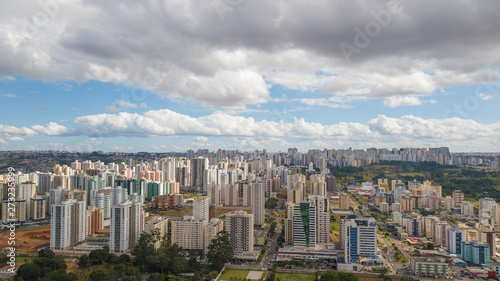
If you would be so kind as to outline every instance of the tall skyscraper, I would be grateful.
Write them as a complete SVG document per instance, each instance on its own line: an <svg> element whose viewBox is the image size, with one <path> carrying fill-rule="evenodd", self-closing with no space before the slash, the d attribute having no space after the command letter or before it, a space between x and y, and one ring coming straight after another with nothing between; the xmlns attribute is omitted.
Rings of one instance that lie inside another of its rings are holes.
<svg viewBox="0 0 500 281"><path fill-rule="evenodd" d="M346 263L357 263L359 257L376 257L376 222L374 218L363 219L357 218L355 219L348 219L344 221L344 233L345 237L344 241L345 257Z"/></svg>
<svg viewBox="0 0 500 281"><path fill-rule="evenodd" d="M132 249L137 244L140 234L144 229L144 223L142 209L142 204L138 195L133 194L129 197L131 199L111 207L110 230L110 251L116 253L124 253Z"/></svg>
<svg viewBox="0 0 500 281"><path fill-rule="evenodd" d="M311 205L315 206L316 216L315 214L316 220L316 244L328 244L331 242L330 229L330 215L329 200L325 196L319 195L309 195L308 200Z"/></svg>
<svg viewBox="0 0 500 281"><path fill-rule="evenodd" d="M464 201L464 193L462 191L458 190L454 190L453 193L453 199L455 207L460 206Z"/></svg>
<svg viewBox="0 0 500 281"><path fill-rule="evenodd" d="M265 211L265 192L263 183L260 181L254 181L251 186L252 190L252 213L254 216L254 221L255 225L260 226L264 225Z"/></svg>
<svg viewBox="0 0 500 281"><path fill-rule="evenodd" d="M209 163L208 158L200 157L195 158L191 159L191 185L194 186L198 187L200 189L203 185L204 174L204 170L208 168Z"/></svg>
<svg viewBox="0 0 500 281"><path fill-rule="evenodd" d="M226 217L226 229L228 232L232 247L233 247L234 253L240 253L253 252L254 238L254 218L253 214L249 214L244 211L239 210L229 213Z"/></svg>
<svg viewBox="0 0 500 281"><path fill-rule="evenodd" d="M310 189L313 195L319 195L326 196L327 194L327 184L323 175L319 174L315 174L315 175L310 176Z"/></svg>
<svg viewBox="0 0 500 281"><path fill-rule="evenodd" d="M350 196L346 193L342 193L341 195L340 193L339 200L340 201L339 204L340 210L346 211L349 210L350 200Z"/></svg>
<svg viewBox="0 0 500 281"><path fill-rule="evenodd" d="M85 201L78 201L74 199L70 199L51 206L51 231L50 248L53 250L67 250L76 245L80 242L85 240L86 231L85 226L86 214Z"/></svg>
<svg viewBox="0 0 500 281"><path fill-rule="evenodd" d="M195 198L193 202L193 215L194 219L209 221L209 214L210 198L206 196L201 196L196 198Z"/></svg>
<svg viewBox="0 0 500 281"><path fill-rule="evenodd" d="M317 222L316 215L316 206L307 202L302 202L294 205L294 228L293 232L294 238L294 246L311 247L315 247L317 242L316 241L316 226Z"/></svg>
<svg viewBox="0 0 500 281"><path fill-rule="evenodd" d="M132 202L128 200L117 205L111 206L110 236L110 243L109 241L110 252L117 253L124 253L129 250L130 242L130 211Z"/></svg>

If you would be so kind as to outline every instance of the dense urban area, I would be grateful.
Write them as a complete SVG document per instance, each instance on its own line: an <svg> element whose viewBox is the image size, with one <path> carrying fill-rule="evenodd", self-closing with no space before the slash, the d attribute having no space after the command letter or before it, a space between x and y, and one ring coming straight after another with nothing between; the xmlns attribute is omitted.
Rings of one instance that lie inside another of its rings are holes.
<svg viewBox="0 0 500 281"><path fill-rule="evenodd" d="M500 245L497 241L500 223L500 174L498 153L451 153L447 147L436 148L366 149L318 149L300 153L295 147L282 152L223 150L211 151L204 149L165 153L126 153L43 151L0 151L0 186L2 231L0 235L0 278L14 278L18 280L319 280L460 280L498 278L500 273Z"/></svg>

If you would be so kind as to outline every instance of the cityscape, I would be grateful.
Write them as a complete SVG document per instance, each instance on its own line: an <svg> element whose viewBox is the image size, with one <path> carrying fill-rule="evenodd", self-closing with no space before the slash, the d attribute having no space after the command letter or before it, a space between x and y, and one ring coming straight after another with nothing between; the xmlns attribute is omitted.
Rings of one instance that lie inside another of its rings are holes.
<svg viewBox="0 0 500 281"><path fill-rule="evenodd" d="M347 1L257 0L160 0L138 1L110 0L19 0L0 3L0 253L0 279L24 281L199 281L279 281L500 280L500 114L500 29L500 1L358 0Z"/></svg>
<svg viewBox="0 0 500 281"><path fill-rule="evenodd" d="M434 278L445 279L475 277L494 277L500 266L500 243L497 239L500 222L500 193L496 191L474 197L473 189L480 186L450 186L451 177L440 177L438 171L443 170L450 174L459 173L461 178L476 177L470 173L482 173L477 182L483 182L484 177L500 178L497 153L466 154L450 152L448 147L439 148L369 149L363 150L341 149L310 150L304 153L292 147L285 152L210 150L189 150L176 156L158 157L143 153L136 155L121 155L127 159L106 163L99 160L67 160L71 152L36 152L33 161L49 153L70 162L54 164L50 170L25 172L9 167L0 179L2 200L2 237L8 237L15 227L15 265L23 278L30 275L22 258L48 252L62 257L64 274L56 278L79 279L111 278L112 272L125 262L136 278L174 278L227 280L243 274L245 279L262 280L288 278L295 275L315 278L330 271L350 273L357 278L378 278L382 275L391 278ZM82 268L97 267L103 263L102 251L113 256L106 262L117 265L85 274ZM184 261L162 263L158 258L167 253ZM79 155L106 158L116 153L92 152ZM11 249L8 238L0 242L7 258ZM3 152L4 157L19 157L25 152ZM6 268L1 276L10 277L15 274Z"/></svg>

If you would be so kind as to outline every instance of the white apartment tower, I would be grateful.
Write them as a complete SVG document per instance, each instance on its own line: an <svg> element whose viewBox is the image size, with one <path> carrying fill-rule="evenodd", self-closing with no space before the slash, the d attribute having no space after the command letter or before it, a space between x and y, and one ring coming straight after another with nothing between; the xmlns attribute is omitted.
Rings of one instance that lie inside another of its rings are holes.
<svg viewBox="0 0 500 281"><path fill-rule="evenodd" d="M117 205L111 207L110 237L110 241L109 244L110 248L110 252L117 253L124 253L128 251L130 246L130 230L131 218L130 213L132 202L128 200Z"/></svg>
<svg viewBox="0 0 500 281"><path fill-rule="evenodd" d="M74 199L70 199L51 206L51 233L50 248L53 250L66 250L76 245L80 242L85 240L86 235L85 226L86 214L85 201L78 201Z"/></svg>
<svg viewBox="0 0 500 281"><path fill-rule="evenodd" d="M265 212L265 194L264 185L261 181L257 181L252 183L251 187L252 191L252 213L254 216L254 224L258 226L262 226L264 224Z"/></svg>
<svg viewBox="0 0 500 281"><path fill-rule="evenodd" d="M202 197L195 198L193 202L193 215L194 219L201 220L205 220L207 223L209 220L209 214L210 198L206 196L200 196Z"/></svg>
<svg viewBox="0 0 500 281"><path fill-rule="evenodd" d="M229 213L226 217L226 226L234 253L240 253L253 252L254 238L254 218L253 214L249 214L244 211L239 210Z"/></svg>

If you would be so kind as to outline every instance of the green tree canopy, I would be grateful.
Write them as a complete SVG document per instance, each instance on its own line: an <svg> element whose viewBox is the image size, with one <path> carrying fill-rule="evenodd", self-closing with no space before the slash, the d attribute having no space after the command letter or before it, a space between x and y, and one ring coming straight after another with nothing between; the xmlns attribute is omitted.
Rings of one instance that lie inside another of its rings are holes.
<svg viewBox="0 0 500 281"><path fill-rule="evenodd" d="M231 260L234 254L234 251L230 242L229 235L227 231L223 230L223 231L219 232L217 236L210 243L208 247L208 252L207 256L208 260L212 265L213 268L219 271L223 268L224 264Z"/></svg>

